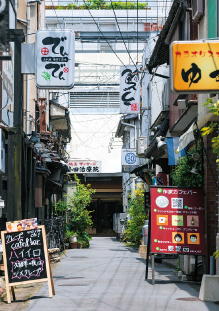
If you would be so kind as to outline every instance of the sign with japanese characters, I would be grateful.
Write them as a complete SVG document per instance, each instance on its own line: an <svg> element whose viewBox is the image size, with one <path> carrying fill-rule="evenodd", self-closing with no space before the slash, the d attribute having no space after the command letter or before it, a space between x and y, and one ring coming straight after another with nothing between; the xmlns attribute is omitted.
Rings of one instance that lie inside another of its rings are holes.
<svg viewBox="0 0 219 311"><path fill-rule="evenodd" d="M71 161L68 163L70 168L72 172L77 173L100 173L101 171L101 161Z"/></svg>
<svg viewBox="0 0 219 311"><path fill-rule="evenodd" d="M135 114L140 113L140 77L139 73L140 67L138 66L121 66L120 69L120 113Z"/></svg>
<svg viewBox="0 0 219 311"><path fill-rule="evenodd" d="M69 30L41 30L37 31L36 35L35 50L35 76L36 86L40 88L57 88L55 89L64 88L72 88L74 84L75 60L74 61L75 47L75 36L73 32Z"/></svg>
<svg viewBox="0 0 219 311"><path fill-rule="evenodd" d="M122 149L121 156L122 168L122 172L126 172L128 173L132 171L133 170L138 167L138 159L136 155L136 152L132 149Z"/></svg>
<svg viewBox="0 0 219 311"><path fill-rule="evenodd" d="M197 188L164 187L163 187L151 186L151 219L152 251L154 253L164 253L171 254L173 253L195 255L205 255L205 234L203 189Z"/></svg>
<svg viewBox="0 0 219 311"><path fill-rule="evenodd" d="M3 248L3 253L5 276L6 285L7 299L9 303L11 302L10 298L9 287L10 286L20 285L22 283L26 284L31 283L42 282L47 281L49 288L49 294L52 298L52 290L55 294L54 287L51 272L51 270L48 253L46 237L45 230L45 226L40 226L36 229L29 230L25 231L13 232L2 231L1 236Z"/></svg>
<svg viewBox="0 0 219 311"><path fill-rule="evenodd" d="M218 92L219 88L219 42L215 41L181 41L179 42L173 42L170 47L170 65L171 87L171 91L178 93L208 93L214 91Z"/></svg>

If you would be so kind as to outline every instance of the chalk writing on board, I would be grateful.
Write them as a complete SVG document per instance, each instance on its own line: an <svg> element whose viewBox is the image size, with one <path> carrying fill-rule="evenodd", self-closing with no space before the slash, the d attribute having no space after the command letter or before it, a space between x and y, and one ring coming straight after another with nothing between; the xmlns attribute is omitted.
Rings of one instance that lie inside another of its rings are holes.
<svg viewBox="0 0 219 311"><path fill-rule="evenodd" d="M28 279L32 276L40 276L40 274L43 269L43 267L44 261L42 261L39 257L35 259L34 258L26 259L26 258L22 261L20 261L12 262L12 279L16 278L20 278L19 279L23 276L28 278ZM28 269L30 267L34 267L37 269L32 270L32 271Z"/></svg>
<svg viewBox="0 0 219 311"><path fill-rule="evenodd" d="M47 276L45 264L45 258L43 244L42 233L42 229L33 229L33 230L17 232L9 233L5 234L5 243L7 256L7 260L9 279L12 282L39 279L48 277Z"/></svg>

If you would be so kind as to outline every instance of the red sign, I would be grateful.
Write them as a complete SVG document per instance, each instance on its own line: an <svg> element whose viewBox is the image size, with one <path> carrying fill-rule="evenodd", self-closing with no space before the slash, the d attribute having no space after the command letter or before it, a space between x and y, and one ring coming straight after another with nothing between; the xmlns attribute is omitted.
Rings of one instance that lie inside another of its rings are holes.
<svg viewBox="0 0 219 311"><path fill-rule="evenodd" d="M205 234L203 189L197 188L164 187L151 186L151 215L152 253L166 253L170 254L173 253L196 255L205 255Z"/></svg>
<svg viewBox="0 0 219 311"><path fill-rule="evenodd" d="M49 49L45 47L41 49L42 56L43 55L48 55L49 53Z"/></svg>
<svg viewBox="0 0 219 311"><path fill-rule="evenodd" d="M68 73L69 71L68 67L64 67L63 72Z"/></svg>
<svg viewBox="0 0 219 311"><path fill-rule="evenodd" d="M132 103L131 106L131 111L139 111L139 104L137 103Z"/></svg>

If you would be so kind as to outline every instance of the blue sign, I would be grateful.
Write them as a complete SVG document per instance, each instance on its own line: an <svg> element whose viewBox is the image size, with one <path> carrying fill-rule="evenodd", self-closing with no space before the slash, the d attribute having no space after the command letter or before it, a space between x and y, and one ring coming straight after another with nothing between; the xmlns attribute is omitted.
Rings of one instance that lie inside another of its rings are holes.
<svg viewBox="0 0 219 311"><path fill-rule="evenodd" d="M122 165L122 172L126 173L130 173L132 171L139 166L137 165Z"/></svg>
<svg viewBox="0 0 219 311"><path fill-rule="evenodd" d="M133 153L127 153L125 157L125 160L127 164L134 164L136 161L136 155Z"/></svg>

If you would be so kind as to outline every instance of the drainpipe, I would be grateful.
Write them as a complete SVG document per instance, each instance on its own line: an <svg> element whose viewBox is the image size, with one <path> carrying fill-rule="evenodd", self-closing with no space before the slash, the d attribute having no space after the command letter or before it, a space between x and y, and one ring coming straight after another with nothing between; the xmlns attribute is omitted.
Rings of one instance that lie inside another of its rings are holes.
<svg viewBox="0 0 219 311"><path fill-rule="evenodd" d="M31 75L27 74L27 78L26 91L27 95L26 108L26 131L29 135L29 126L30 122L29 119L30 101L30 76ZM27 44L30 44L30 3L28 0L27 5Z"/></svg>
<svg viewBox="0 0 219 311"><path fill-rule="evenodd" d="M134 127L135 135L134 134L135 139L135 143L137 140L137 136L136 129L136 125L131 124L123 122L122 120L121 123L121 124L132 127Z"/></svg>

